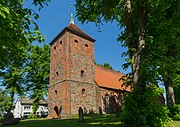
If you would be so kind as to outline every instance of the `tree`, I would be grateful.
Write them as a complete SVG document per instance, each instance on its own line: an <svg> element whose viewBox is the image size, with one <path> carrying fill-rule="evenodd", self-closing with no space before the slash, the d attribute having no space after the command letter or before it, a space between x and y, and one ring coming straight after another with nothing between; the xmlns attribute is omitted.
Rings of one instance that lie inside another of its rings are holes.
<svg viewBox="0 0 180 127"><path fill-rule="evenodd" d="M125 1L125 2L117 0L113 1L102 0L102 1L96 0L98 1L90 1L86 0L84 1L80 0L76 0L77 15L79 20L80 20L84 23L90 21L90 22L94 22L98 25L104 21L106 22L115 20L123 27L127 26L126 27L126 31L123 35L121 39L123 39L123 43L125 40L125 45L127 46L129 50L129 54L132 62L133 84L134 86L138 86L138 84L144 84L140 82L142 81L140 77L142 69L142 64L144 60L145 55L144 51L145 47L145 35L146 9L147 3L148 2L139 0L140 1L134 2L132 3L134 6L134 11L132 11L131 7L131 1L129 0ZM133 20L132 21L132 16L130 15L132 15L137 18ZM125 18L125 14L127 15Z"/></svg>
<svg viewBox="0 0 180 127"><path fill-rule="evenodd" d="M103 67L104 67L108 69L113 70L112 66L108 63L104 63Z"/></svg>
<svg viewBox="0 0 180 127"><path fill-rule="evenodd" d="M24 70L25 70L26 74L25 78L26 80L26 85L27 85L26 89L29 93L30 94L30 98L33 99L33 114L35 115L36 112L38 107L39 101L44 98L47 94L47 90L49 82L49 76L50 60L49 55L50 57L50 50L49 46L45 44L44 47L36 46L38 45L34 46L32 45L30 48L28 59L28 61Z"/></svg>
<svg viewBox="0 0 180 127"><path fill-rule="evenodd" d="M3 112L4 113L9 110L11 104L10 103L11 98L7 95L7 93L0 88L0 114L1 116Z"/></svg>
<svg viewBox="0 0 180 127"><path fill-rule="evenodd" d="M7 93L0 88L0 122L2 122L4 117L4 113L6 113L10 108L11 104L10 100L12 99L7 95Z"/></svg>
<svg viewBox="0 0 180 127"><path fill-rule="evenodd" d="M180 104L180 97L179 99L180 93L180 86L176 87L175 88L175 94L176 104Z"/></svg>
<svg viewBox="0 0 180 127"><path fill-rule="evenodd" d="M127 81L132 81L133 88L132 95L136 95L139 101L133 101L135 105L139 105L141 106L137 108L148 110L148 106L146 103L141 105L139 104L143 102L142 101L141 97L149 98L149 102L153 102L153 101L148 94L153 93L155 88L154 86L149 88L150 85L158 85L158 82L163 79L168 81L170 76L164 78L163 74L169 72L169 66L167 71L165 71L159 59L152 57L155 53L157 56L160 52L168 47L167 43L168 41L164 41L162 38L167 36L169 40L173 34L173 39L177 37L178 29L177 25L174 26L177 28L170 35L166 34L169 30L163 28L167 24L163 24L166 15L166 11L172 6L173 7L174 2L178 2L176 0L172 0L170 3L168 0L153 1L155 0L140 0L136 1L126 0L122 1L116 0L112 1L102 0L91 0L93 1L85 0L76 0L77 15L79 20L83 22L95 22L99 26L104 20L105 22L112 21L117 21L121 27L126 29L119 36L118 40L122 42L124 46L128 46L128 52L125 54L130 57L124 67L131 66L132 70L129 77L133 79ZM127 123L130 121L143 121L143 124L136 124L136 126L152 126L148 121L147 116L141 112L139 112L144 117L137 117L136 118L134 114L128 121L124 120L125 126L134 126L134 124ZM159 125L157 121L153 124L160 126L165 126L169 120L167 116L162 118L164 116L157 114L155 110L150 113L155 115L157 119L162 119L161 125ZM127 116L127 112L131 113L134 109L130 102L125 100L125 107L124 112ZM166 57L169 62L172 57L167 57L167 52L163 51L162 57ZM174 10L175 18L177 22L177 11ZM166 111L160 105L161 110L166 114ZM155 45L158 47L156 52L152 50L156 48ZM178 41L171 40L177 45ZM163 29L165 33L159 31L157 30ZM171 16L169 21L174 20ZM165 62L166 67L168 62L166 60ZM177 62L172 61L174 65ZM152 91L147 93L146 95L146 91L150 91L148 90ZM133 100L130 95L129 98ZM152 30L158 31L157 33ZM157 41L158 38L162 39ZM158 106L154 104L155 107Z"/></svg>
<svg viewBox="0 0 180 127"><path fill-rule="evenodd" d="M149 13L151 17L149 17L148 22L148 29L149 27L147 34L149 37L149 42L147 48L149 62L146 66L153 66L154 75L155 75L155 73L161 76L159 79L164 83L166 91L166 95L167 105L170 106L174 106L175 104L174 91L174 86L178 85L177 80L179 76L179 74L180 60L180 53L179 49L180 49L178 32L179 26L178 20L179 16L178 5L178 1L174 0L169 1L161 1L157 4L152 2L148 12Z"/></svg>
<svg viewBox="0 0 180 127"><path fill-rule="evenodd" d="M9 104L10 102L10 106L8 110L6 111L10 112L12 108L14 100L15 93L16 94L17 94L21 96L22 95L23 95L25 90L24 89L24 82L23 75L24 77L23 68L24 62L26 61L26 57L25 54L24 54L20 56L15 57L18 58L11 63L12 64L7 65L5 70L0 70L0 77L2 80L2 84L5 88L5 91L9 94L11 99L10 98Z"/></svg>
<svg viewBox="0 0 180 127"><path fill-rule="evenodd" d="M114 70L112 66L108 63L103 63L105 64L96 64L98 65L111 70Z"/></svg>
<svg viewBox="0 0 180 127"><path fill-rule="evenodd" d="M38 31L38 27L34 20L38 18L39 17L38 15L33 9L24 7L24 1L22 0L15 0L17 1L9 0L1 0L0 5L0 41L0 57L1 61L0 62L0 69L3 69L9 64L13 61L17 59L18 55L22 54L26 49L26 46L30 44L31 42L36 40L42 43L44 36ZM51 0L32 0L32 4L36 6L40 9L44 7L44 5L47 5L47 2ZM15 54L18 52L20 54Z"/></svg>

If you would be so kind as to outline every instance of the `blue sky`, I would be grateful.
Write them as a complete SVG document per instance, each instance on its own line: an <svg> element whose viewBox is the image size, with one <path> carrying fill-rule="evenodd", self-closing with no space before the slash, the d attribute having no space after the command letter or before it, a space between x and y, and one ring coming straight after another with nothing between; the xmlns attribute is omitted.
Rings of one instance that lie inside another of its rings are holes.
<svg viewBox="0 0 180 127"><path fill-rule="evenodd" d="M98 28L96 27L94 23L83 24L74 17L75 21L75 24L89 35L96 40L95 45L95 59L96 63L102 64L104 63L108 63L116 70L121 72L126 73L130 71L130 68L126 71L122 69L121 65L125 62L125 58L121 57L122 53L127 50L124 48L122 48L121 43L116 40L120 32L119 28L115 22L113 23L104 23L103 27L102 25L101 27L101 31L103 32L98 32ZM70 6L75 4L74 0L52 0L49 4L49 5L44 7L40 12L38 12L39 16L40 16L38 20L36 21L38 25L41 32L47 37L45 41L46 44L49 44L53 39L62 29L68 25L69 25L70 19L70 12L72 11L74 16L76 15L76 11L74 5L72 9L71 10Z"/></svg>
<svg viewBox="0 0 180 127"><path fill-rule="evenodd" d="M124 62L125 64L125 58L121 57L122 53L127 50L124 48L122 48L121 43L116 40L120 32L119 28L115 22L113 23L104 23L104 24L101 28L101 32L98 32L98 28L96 27L94 23L83 24L74 17L74 20L75 18L75 24L89 35L96 40L95 43L95 59L96 63L102 64L105 63L109 63L114 69L123 73L127 73L131 70L129 69L126 71L121 67ZM53 40L60 31L64 28L69 25L70 19L70 12L74 12L73 13L74 16L76 15L76 11L74 5L72 9L71 10L70 6L75 4L74 0L51 0L51 2L49 2L48 6L46 6L39 12L35 9L38 14L39 14L39 18L36 22L38 25L40 30L46 37L45 43L48 44ZM29 3L33 1L29 0L27 4L26 0L25 1L25 7L32 7L31 3ZM33 44L43 45L36 42ZM15 101L17 97L18 96L15 96ZM0 79L0 83L1 85L1 81ZM4 87L0 87L3 88L4 90Z"/></svg>

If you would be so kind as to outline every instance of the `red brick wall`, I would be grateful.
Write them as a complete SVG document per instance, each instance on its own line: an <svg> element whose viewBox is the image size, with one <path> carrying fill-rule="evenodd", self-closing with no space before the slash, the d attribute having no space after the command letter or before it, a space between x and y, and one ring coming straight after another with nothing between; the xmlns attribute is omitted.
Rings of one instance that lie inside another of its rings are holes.
<svg viewBox="0 0 180 127"><path fill-rule="evenodd" d="M58 118L58 116L54 109L57 105L58 109L58 113L61 118L64 118L69 116L71 111L70 110L70 85L69 81L64 81L64 82L53 85L49 87L48 102L49 113L49 117L54 118ZM57 92L57 93L55 92L56 90ZM59 111L60 110L62 111Z"/></svg>
<svg viewBox="0 0 180 127"><path fill-rule="evenodd" d="M69 33L67 32L66 31L64 35L63 35L58 39L51 45L50 58L50 85L51 85L60 80L62 80L68 78L69 78L69 36L68 38ZM62 45L61 46L60 41L62 41ZM58 72L58 77L56 73Z"/></svg>
<svg viewBox="0 0 180 127"><path fill-rule="evenodd" d="M69 116L71 111L70 106L70 82L68 81L69 77L69 48L70 50L69 41L69 33L67 32L65 32L62 36L57 39L51 46L50 61L50 86L48 92L48 101L49 113L49 117L56 118L62 116L60 117L65 117ZM58 114L55 112L54 107L56 107L57 105L58 110ZM55 91L56 89L57 93ZM57 115L60 114L59 116Z"/></svg>

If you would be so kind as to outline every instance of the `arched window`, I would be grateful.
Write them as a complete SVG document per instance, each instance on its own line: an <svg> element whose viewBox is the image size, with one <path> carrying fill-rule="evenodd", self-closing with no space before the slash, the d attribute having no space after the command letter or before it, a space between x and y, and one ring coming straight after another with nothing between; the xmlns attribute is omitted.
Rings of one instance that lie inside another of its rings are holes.
<svg viewBox="0 0 180 127"><path fill-rule="evenodd" d="M105 111L107 115L109 112L109 95L107 93L105 96Z"/></svg>
<svg viewBox="0 0 180 127"><path fill-rule="evenodd" d="M57 90L55 90L55 94L57 94Z"/></svg>
<svg viewBox="0 0 180 127"><path fill-rule="evenodd" d="M62 41L60 41L59 44L62 45Z"/></svg>
<svg viewBox="0 0 180 127"><path fill-rule="evenodd" d="M82 96L85 96L85 89L83 87L82 92Z"/></svg>
<svg viewBox="0 0 180 127"><path fill-rule="evenodd" d="M81 77L85 76L84 75L84 70L81 70Z"/></svg>

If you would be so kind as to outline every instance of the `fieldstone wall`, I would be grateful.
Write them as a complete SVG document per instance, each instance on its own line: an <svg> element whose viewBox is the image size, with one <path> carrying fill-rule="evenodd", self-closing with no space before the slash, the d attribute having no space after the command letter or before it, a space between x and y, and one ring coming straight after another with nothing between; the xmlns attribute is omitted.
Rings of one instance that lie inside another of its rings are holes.
<svg viewBox="0 0 180 127"><path fill-rule="evenodd" d="M95 77L94 58L94 43L82 38L67 31L63 35L56 39L56 41L51 45L50 62L51 62L50 67L50 86L48 92L48 96L49 118L64 118L69 116L73 114L78 114L79 107L82 107L86 113L97 113L98 106L97 105L97 86L94 82Z"/></svg>
<svg viewBox="0 0 180 127"><path fill-rule="evenodd" d="M78 112L79 107L81 107L83 109L84 113L90 114L88 113L97 113L97 109L96 94L95 86L96 85L87 83L83 82L85 83L81 82L73 81L71 83L71 114L77 114Z"/></svg>
<svg viewBox="0 0 180 127"><path fill-rule="evenodd" d="M51 61L50 68L50 86L48 90L48 98L49 118L64 118L68 117L73 114L78 114L78 109L81 107L85 113L98 113L102 114L109 113L114 113L117 111L117 107L122 107L122 100L124 93L123 91L115 90L116 89L100 88L95 82L94 51L94 43L88 40L82 38L66 30L62 35L57 38L53 44L51 44L50 63ZM108 97L108 102L107 101L107 95Z"/></svg>
<svg viewBox="0 0 180 127"><path fill-rule="evenodd" d="M101 106L102 112L104 114L109 114L116 113L117 108L119 110L121 110L123 101L123 99L125 92L123 91L112 89L105 88L101 88L99 87L98 89L100 98L102 99L99 101ZM106 98L106 97L107 95L109 99L108 100L108 102L105 101L107 101ZM107 109L106 104L108 103L109 105Z"/></svg>
<svg viewBox="0 0 180 127"><path fill-rule="evenodd" d="M70 81L71 87L71 114L77 114L78 112L79 107L81 107L84 111L86 113L97 113L97 93L96 86L94 82L95 77L94 58L94 43L80 37L73 34L70 34L70 39L71 37L70 44L70 77L71 83ZM83 70L83 75L82 73Z"/></svg>

